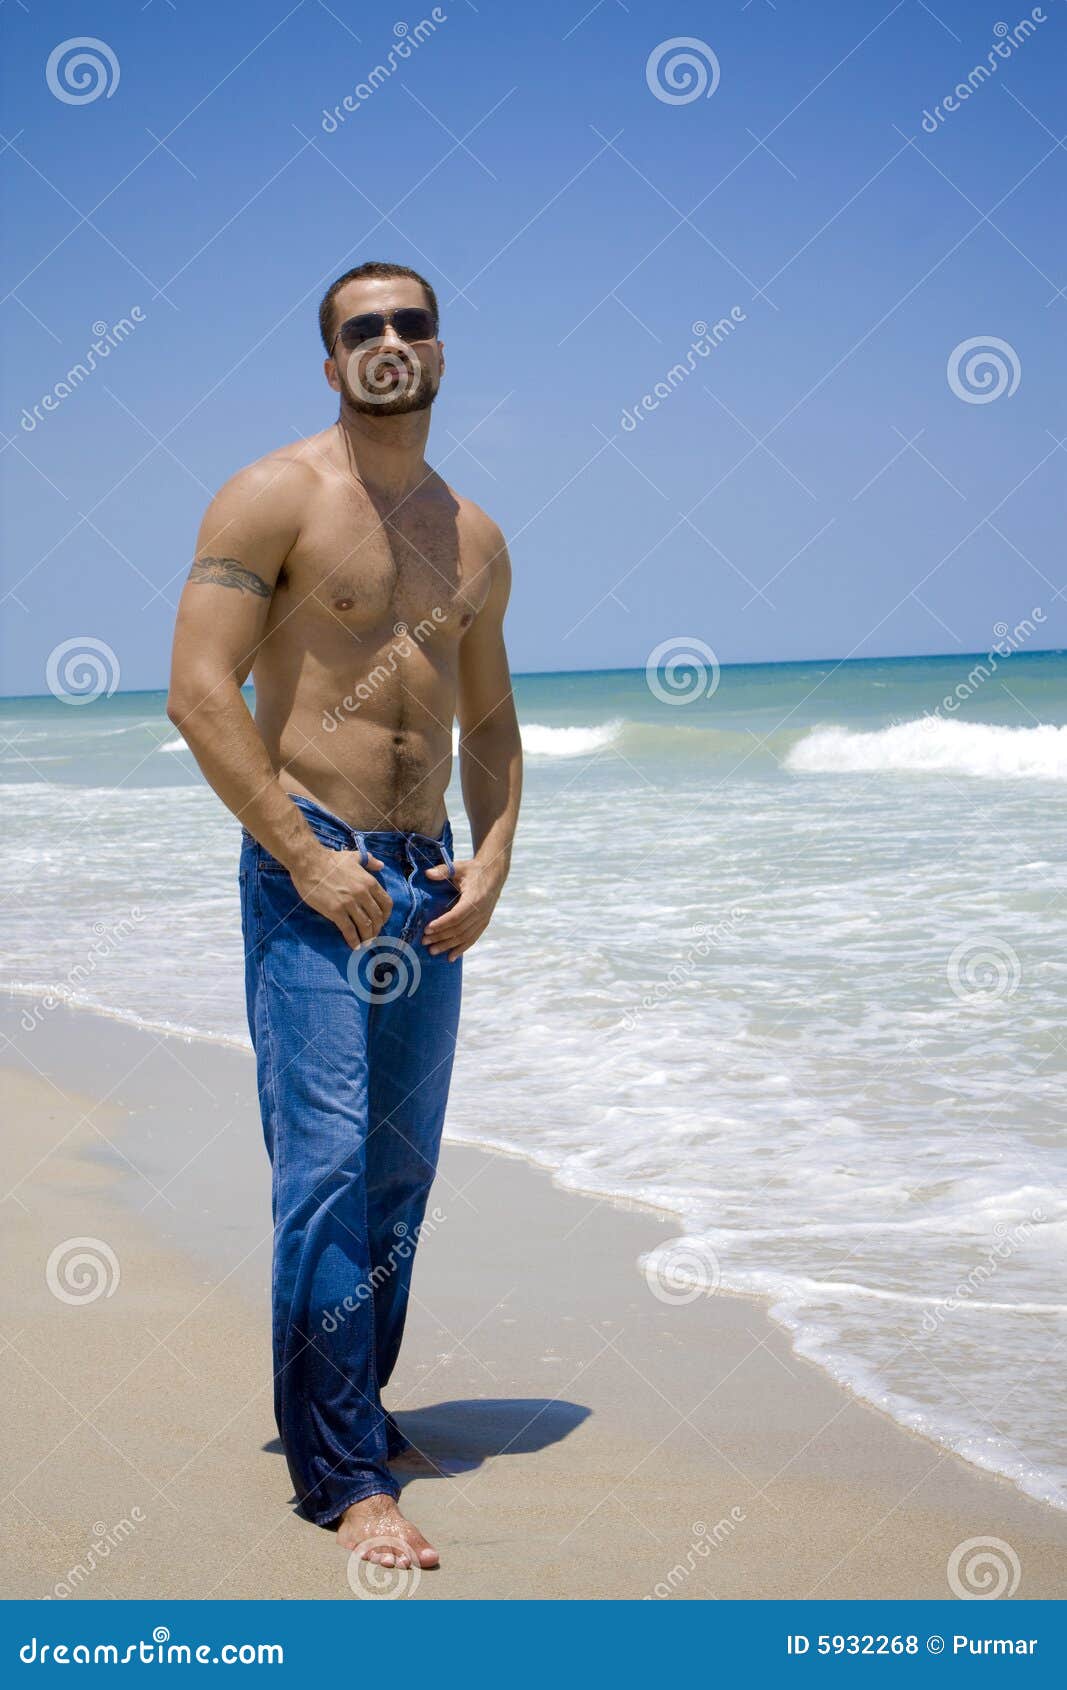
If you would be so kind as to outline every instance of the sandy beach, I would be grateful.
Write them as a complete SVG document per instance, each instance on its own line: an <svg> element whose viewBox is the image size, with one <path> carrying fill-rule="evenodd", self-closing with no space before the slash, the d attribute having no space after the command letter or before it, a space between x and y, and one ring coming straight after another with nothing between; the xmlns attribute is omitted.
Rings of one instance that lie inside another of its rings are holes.
<svg viewBox="0 0 1067 1690"><path fill-rule="evenodd" d="M555 1189L547 1175L515 1158L447 1145L417 1266L405 1349L386 1404L443 1472L407 1483L404 1506L441 1549L443 1568L418 1580L414 1598L940 1598L951 1594L946 1569L954 1548L975 1537L1002 1539L1019 1559L1018 1598L1048 1598L1061 1591L1067 1562L1067 1518L900 1427L799 1359L758 1303L717 1293L674 1304L651 1293L636 1258L675 1234L669 1218ZM3 1281L8 1482L2 1508L7 1597L353 1598L334 1536L297 1518L272 1418L268 1319L269 1187L248 1053L143 1030L116 1020L6 997L2 1009L8 1150L8 1269Z"/></svg>

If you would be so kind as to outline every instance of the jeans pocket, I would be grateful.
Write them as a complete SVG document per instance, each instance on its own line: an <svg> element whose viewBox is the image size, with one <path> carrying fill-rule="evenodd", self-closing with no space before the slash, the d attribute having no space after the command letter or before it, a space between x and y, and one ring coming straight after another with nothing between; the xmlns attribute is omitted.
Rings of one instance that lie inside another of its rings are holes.
<svg viewBox="0 0 1067 1690"><path fill-rule="evenodd" d="M290 872L285 865L275 858L262 845L257 844L256 849L260 871L267 874L285 876L291 878ZM312 825L310 830L320 845L327 849L340 852L345 851L355 851L356 847L338 839L332 831Z"/></svg>
<svg viewBox="0 0 1067 1690"><path fill-rule="evenodd" d="M291 878L289 871L281 862L276 859L263 847L258 846L258 869L261 874Z"/></svg>

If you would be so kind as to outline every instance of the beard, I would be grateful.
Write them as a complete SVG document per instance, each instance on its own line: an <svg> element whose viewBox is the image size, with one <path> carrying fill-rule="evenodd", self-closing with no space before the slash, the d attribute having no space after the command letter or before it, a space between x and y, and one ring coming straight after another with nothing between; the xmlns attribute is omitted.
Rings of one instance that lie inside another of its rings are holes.
<svg viewBox="0 0 1067 1690"><path fill-rule="evenodd" d="M408 349L389 352L359 348L349 356L346 366L338 362L338 372L342 393L350 408L359 414L378 417L403 415L425 410L431 406L437 394L440 376L429 369Z"/></svg>

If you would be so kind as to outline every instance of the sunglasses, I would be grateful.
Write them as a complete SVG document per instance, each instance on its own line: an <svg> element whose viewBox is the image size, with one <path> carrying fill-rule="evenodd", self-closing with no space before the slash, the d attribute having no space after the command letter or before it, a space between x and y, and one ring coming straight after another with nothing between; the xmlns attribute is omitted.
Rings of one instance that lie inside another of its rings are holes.
<svg viewBox="0 0 1067 1690"><path fill-rule="evenodd" d="M348 319L342 323L331 348L331 355L338 340L348 353L369 342L383 338L387 325L391 325L400 339L406 343L431 340L437 337L437 320L429 308L397 308L385 313L367 312Z"/></svg>

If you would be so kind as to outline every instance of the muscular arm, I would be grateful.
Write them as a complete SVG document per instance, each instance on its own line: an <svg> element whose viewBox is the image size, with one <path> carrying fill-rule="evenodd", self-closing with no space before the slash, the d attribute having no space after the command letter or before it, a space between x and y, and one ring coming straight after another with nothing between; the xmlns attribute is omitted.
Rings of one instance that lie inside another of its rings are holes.
<svg viewBox="0 0 1067 1690"><path fill-rule="evenodd" d="M501 536L492 563L492 582L488 598L461 644L457 712L460 728L460 769L464 801L471 827L476 860L487 866L499 865L502 881L508 870L521 797L522 752L502 626L510 591L511 568L506 548Z"/></svg>
<svg viewBox="0 0 1067 1690"><path fill-rule="evenodd" d="M522 753L503 632L503 621L510 590L510 561L502 538L494 526L491 564L492 578L489 596L461 643L457 708L460 730L460 769L464 803L471 826L474 855L470 862L455 865L461 896L452 909L427 927L425 938L433 954L447 949L452 961L472 945L487 925L504 884L509 868L521 797ZM444 870L431 872L441 878Z"/></svg>
<svg viewBox="0 0 1067 1690"><path fill-rule="evenodd" d="M369 874L321 846L283 789L241 692L262 638L278 574L299 530L299 471L267 462L239 472L212 501L201 526L195 559L180 601L174 639L167 711L217 795L262 845L289 869L302 898L333 920L353 945L377 932L389 909L389 899Z"/></svg>

